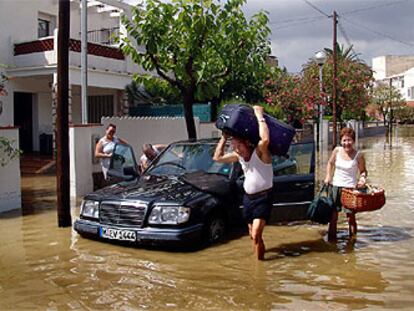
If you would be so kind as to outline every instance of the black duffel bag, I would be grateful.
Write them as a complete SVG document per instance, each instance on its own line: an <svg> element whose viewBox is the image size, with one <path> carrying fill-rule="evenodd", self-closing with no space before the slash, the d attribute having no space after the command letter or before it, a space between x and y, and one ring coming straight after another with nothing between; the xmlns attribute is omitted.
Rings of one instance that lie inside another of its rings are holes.
<svg viewBox="0 0 414 311"><path fill-rule="evenodd" d="M332 214L334 208L334 204L328 190L329 185L324 184L318 194L311 203L307 211L307 216L311 221L316 222L322 224L326 224L330 222Z"/></svg>
<svg viewBox="0 0 414 311"><path fill-rule="evenodd" d="M259 133L259 125L253 109L251 106L240 104L227 104L222 109L216 121L216 127L231 136L241 138L247 139L255 145L259 142L260 138ZM263 115L269 130L269 150L272 155L286 156L296 132L294 128L266 114Z"/></svg>

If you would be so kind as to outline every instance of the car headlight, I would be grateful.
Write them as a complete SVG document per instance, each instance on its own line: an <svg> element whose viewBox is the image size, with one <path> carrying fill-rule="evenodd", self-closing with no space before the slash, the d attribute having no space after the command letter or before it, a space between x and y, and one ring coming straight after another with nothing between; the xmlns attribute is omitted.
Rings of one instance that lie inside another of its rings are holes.
<svg viewBox="0 0 414 311"><path fill-rule="evenodd" d="M190 214L190 208L181 206L155 206L152 210L148 220L149 224L180 224L188 221Z"/></svg>
<svg viewBox="0 0 414 311"><path fill-rule="evenodd" d="M85 217L88 217L98 219L99 217L99 203L98 201L88 200L83 200L81 206L81 210L80 214Z"/></svg>

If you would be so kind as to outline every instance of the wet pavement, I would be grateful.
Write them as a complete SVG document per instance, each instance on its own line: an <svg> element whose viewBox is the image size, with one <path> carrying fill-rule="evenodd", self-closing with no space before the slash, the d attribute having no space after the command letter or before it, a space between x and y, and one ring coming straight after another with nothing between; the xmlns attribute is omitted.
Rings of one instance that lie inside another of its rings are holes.
<svg viewBox="0 0 414 311"><path fill-rule="evenodd" d="M355 241L348 240L345 216L341 215L339 226L339 239L337 243L326 243L326 226L309 224L266 227L264 236L267 250L265 262L257 262L251 254L251 242L247 236L231 239L220 245L193 252L175 252L152 249L131 248L84 239L69 228L57 228L55 176L26 177L22 179L23 202L24 208L20 211L0 215L0 310L144 310L208 309L216 310L412 310L414 303L414 193L414 128L400 129L394 138L379 137L362 139L359 143L365 155L371 183L383 185L387 192L387 202L385 208L374 212L358 214L359 233ZM79 211L76 202L72 202L74 207L72 212L74 220Z"/></svg>

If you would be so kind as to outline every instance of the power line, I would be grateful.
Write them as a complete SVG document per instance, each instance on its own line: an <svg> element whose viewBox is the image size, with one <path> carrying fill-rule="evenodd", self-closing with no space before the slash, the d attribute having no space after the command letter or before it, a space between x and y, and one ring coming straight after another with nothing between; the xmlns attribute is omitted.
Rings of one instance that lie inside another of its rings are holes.
<svg viewBox="0 0 414 311"><path fill-rule="evenodd" d="M273 22L269 22L269 24L281 24L294 22L305 21L317 19L318 19L322 18L318 15L319 16L312 16L296 18L287 19Z"/></svg>
<svg viewBox="0 0 414 311"><path fill-rule="evenodd" d="M307 0L303 0L303 2L304 2L315 10L317 11L326 17L330 18L332 16L328 14L323 11L317 7L309 1Z"/></svg>
<svg viewBox="0 0 414 311"><path fill-rule="evenodd" d="M312 23L322 20L322 17L320 17L310 20L301 22L293 23L285 25L281 25L280 27L276 27L272 29L277 30L292 27L296 26L301 25ZM271 22L270 24L272 24Z"/></svg>
<svg viewBox="0 0 414 311"><path fill-rule="evenodd" d="M287 25L279 26L281 27L274 28L275 30L287 28L294 26L306 24L315 22L320 20L323 18L320 16L314 16L312 17L305 17L294 19L289 19L277 22L271 22L268 24L280 24L287 23ZM333 17L329 15L324 12L307 0L303 0L304 2L320 13L324 16L328 18L329 18Z"/></svg>
<svg viewBox="0 0 414 311"><path fill-rule="evenodd" d="M349 11L342 13L342 15L348 15L361 12L375 9L380 8L386 7L393 6L410 1L411 0L403 0L399 1L395 1L390 3L385 3L381 5L372 6L355 10Z"/></svg>
<svg viewBox="0 0 414 311"><path fill-rule="evenodd" d="M353 46L352 45L348 36L346 32L344 26L343 28L343 23L342 23L338 21L338 23L339 29L345 40L349 46ZM341 17L340 15L339 17Z"/></svg>
<svg viewBox="0 0 414 311"><path fill-rule="evenodd" d="M397 39L390 35L383 33L379 32L368 27L364 25L357 23L354 21L349 20L348 18L343 17L341 18L350 24L364 29L370 32L374 33L378 35L389 39L400 43L406 45L414 47L414 43L402 41L402 40Z"/></svg>

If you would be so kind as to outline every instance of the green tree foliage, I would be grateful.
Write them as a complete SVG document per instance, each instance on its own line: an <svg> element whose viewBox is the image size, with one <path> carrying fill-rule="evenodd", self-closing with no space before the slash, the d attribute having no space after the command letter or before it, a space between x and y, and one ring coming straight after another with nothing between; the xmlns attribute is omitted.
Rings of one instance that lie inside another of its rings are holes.
<svg viewBox="0 0 414 311"><path fill-rule="evenodd" d="M372 103L376 105L377 108L383 117L384 121L385 126L387 119L391 123L393 123L395 119L395 112L401 108L405 107L406 103L398 89L393 86L386 83L380 83L372 89L372 93L371 95L372 99Z"/></svg>
<svg viewBox="0 0 414 311"><path fill-rule="evenodd" d="M161 80L156 83L151 83L151 81L145 81L141 84L135 81L133 81L124 88L128 96L129 105L132 107L137 105L137 103L164 104L176 104L181 102L181 98L180 93L176 90L170 87L167 81Z"/></svg>
<svg viewBox="0 0 414 311"><path fill-rule="evenodd" d="M196 133L192 109L193 103L210 101L217 104L223 98L236 95L252 98L260 96L267 70L266 61L270 53L268 18L266 13L260 12L247 21L241 8L247 0L230 0L223 3L213 3L213 1L187 0L173 0L169 3L164 3L159 0L147 0L145 5L138 5L133 9L131 18L123 17L123 23L127 28L128 37L122 38L122 50L147 71L158 73L158 78L151 75L136 75L136 81L156 85L167 82L170 87L180 94L184 107L184 113L189 138L196 138Z"/></svg>
<svg viewBox="0 0 414 311"><path fill-rule="evenodd" d="M357 57L359 56L352 52L352 47L344 48L337 44L337 116L339 121L346 119L355 119L360 120L365 118L365 109L370 101L370 93L369 91L373 81L373 74L370 67ZM331 103L328 99L328 95L331 96L333 87L333 51L329 49L324 49L327 54L327 58L323 66L323 87L324 91L320 94L319 83L319 66L312 58L303 68L303 82L305 85L304 89L308 92L305 100L309 106L313 100L320 101L325 107L325 113L332 114L332 107Z"/></svg>
<svg viewBox="0 0 414 311"><path fill-rule="evenodd" d="M414 107L410 107L406 106L400 108L395 111L395 117L398 121L398 122L403 124L408 123L412 124L413 122L414 124Z"/></svg>
<svg viewBox="0 0 414 311"><path fill-rule="evenodd" d="M287 122L297 126L299 121L302 125L304 121L312 116L313 108L312 106L314 101L309 102L307 98L308 92L301 76L299 75L292 75L284 71L279 74L275 75L270 79L265 82L265 101L269 107L273 107L273 115L277 118L282 119Z"/></svg>

